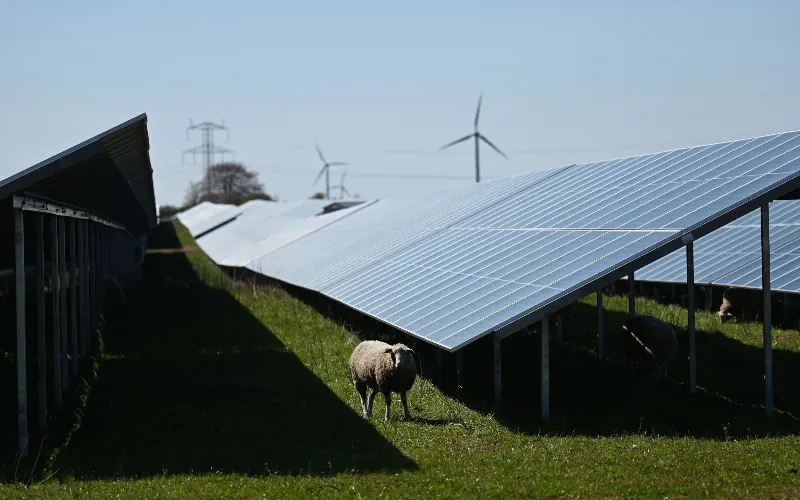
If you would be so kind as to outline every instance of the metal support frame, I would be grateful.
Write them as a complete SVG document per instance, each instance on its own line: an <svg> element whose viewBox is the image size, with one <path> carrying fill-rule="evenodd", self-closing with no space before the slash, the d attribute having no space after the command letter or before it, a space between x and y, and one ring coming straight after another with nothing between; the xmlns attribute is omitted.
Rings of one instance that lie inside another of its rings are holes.
<svg viewBox="0 0 800 500"><path fill-rule="evenodd" d="M629 300L629 317L632 317L636 315L635 308L635 284L634 271L631 271L628 276L629 280L629 292L628 296Z"/></svg>
<svg viewBox="0 0 800 500"><path fill-rule="evenodd" d="M65 225L64 217L57 217L58 230L59 250L59 298L60 334L60 347L59 351L61 356L60 364L61 370L61 374L62 392L67 392L69 385L68 335L68 316L66 300L67 292L66 265L66 248Z"/></svg>
<svg viewBox="0 0 800 500"><path fill-rule="evenodd" d="M713 306L713 289L711 285L707 285L705 288L705 310L707 311L711 311Z"/></svg>
<svg viewBox="0 0 800 500"><path fill-rule="evenodd" d="M550 367L549 344L549 318L546 316L542 318L541 345L541 416L544 421L549 420L550 414Z"/></svg>
<svg viewBox="0 0 800 500"><path fill-rule="evenodd" d="M109 219L93 213L89 211L61 203L48 200L40 196L25 195L13 195L13 208L19 210L36 212L54 215L87 221L91 221L121 230L126 231L125 227Z"/></svg>
<svg viewBox="0 0 800 500"><path fill-rule="evenodd" d="M17 402L18 446L19 454L24 457L28 456L27 374L26 339L26 291L24 253L24 215L22 210L14 210L15 224L15 288L16 310L16 330L17 334L16 345L17 391Z"/></svg>
<svg viewBox="0 0 800 500"><path fill-rule="evenodd" d="M502 337L495 332L493 335L493 348L494 370L494 393L495 403L499 402L501 398L502 386L502 349L501 351L502 343Z"/></svg>
<svg viewBox="0 0 800 500"><path fill-rule="evenodd" d="M38 427L45 431L47 427L47 360L46 337L46 306L44 289L45 285L44 229L44 214L36 214L36 283L37 305L37 335L38 379Z"/></svg>
<svg viewBox="0 0 800 500"><path fill-rule="evenodd" d="M54 402L57 407L62 403L61 361L60 318L60 286L58 272L59 266L58 222L56 217L50 216L51 238L51 279L52 317L52 367L54 376L53 381Z"/></svg>
<svg viewBox="0 0 800 500"><path fill-rule="evenodd" d="M769 202L765 202L761 208L761 248L762 272L763 308L764 309L763 320L764 357L765 361L765 400L766 414L771 417L773 413L773 400L772 337L771 285L770 266L770 242L769 237L770 233L769 222Z"/></svg>
<svg viewBox="0 0 800 500"><path fill-rule="evenodd" d="M603 295L603 289L597 290L597 305L598 327L597 339L598 343L598 359L602 360L605 358L604 349L604 318Z"/></svg>
<svg viewBox="0 0 800 500"><path fill-rule="evenodd" d="M70 247L70 303L71 333L70 337L71 343L72 367L73 377L77 377L78 373L78 323L77 304L78 300L77 289L77 279L78 255L76 243L76 221L73 219L69 219L68 224Z"/></svg>
<svg viewBox="0 0 800 500"><path fill-rule="evenodd" d="M686 267L688 299L688 326L689 360L689 389L691 394L696 393L696 343L695 320L695 305L694 264L693 242L688 242L686 246Z"/></svg>

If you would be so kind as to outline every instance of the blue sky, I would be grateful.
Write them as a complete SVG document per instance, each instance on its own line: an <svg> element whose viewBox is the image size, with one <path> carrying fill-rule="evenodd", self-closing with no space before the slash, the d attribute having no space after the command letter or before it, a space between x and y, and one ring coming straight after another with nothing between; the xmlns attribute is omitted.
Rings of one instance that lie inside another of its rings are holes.
<svg viewBox="0 0 800 500"><path fill-rule="evenodd" d="M232 133L225 147L235 150L235 159L258 171L267 191L289 200L310 195L318 164L313 143L318 140L328 159L349 161L347 189L364 197L382 197L472 182L474 167L469 143L441 153L437 147L470 132L478 93L485 93L480 130L509 155L507 161L484 148L481 174L497 177L556 166L800 129L799 1L787 1L543 2L409 1L401 3L354 1L255 2L79 1L72 2L8 0L0 3L0 150L0 178L10 175L143 112L147 113L158 202L178 204L190 179L198 179L202 169L180 153L199 142L199 134L186 141L188 120L225 120Z"/></svg>

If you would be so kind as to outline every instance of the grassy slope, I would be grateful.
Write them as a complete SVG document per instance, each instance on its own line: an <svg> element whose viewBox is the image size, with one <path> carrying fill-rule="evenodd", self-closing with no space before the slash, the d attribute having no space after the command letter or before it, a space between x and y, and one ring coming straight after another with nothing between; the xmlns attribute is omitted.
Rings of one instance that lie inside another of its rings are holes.
<svg viewBox="0 0 800 500"><path fill-rule="evenodd" d="M791 420L787 437L709 439L691 431L664 437L634 430L623 434L587 429L581 419L566 413L554 386L554 414L565 413L573 420L567 433L540 433L533 416L514 421L512 409L497 414L474 410L441 393L430 381L420 378L410 396L412 411L421 418L416 422L365 420L359 415L359 400L346 375L346 359L359 338L279 289L232 286L201 253L148 255L148 279L168 271L174 276L197 274L208 286L184 294L151 287L132 299L139 312L109 322L99 380L95 382L81 424L63 449L54 451L48 462L54 477L27 489L14 485L0 489L0 495L163 497L269 496L279 498L317 495L422 498L470 495L488 497L620 495L644 497L709 494L719 497L800 497L800 475L789 471L800 464L800 440ZM694 409L678 387L661 398L677 414L718 413L734 422L740 415L707 395L697 395L703 406ZM639 416L641 407L621 411L587 399L584 420L609 419L625 431L622 421ZM567 337L582 327L571 348L553 352L554 367L567 351L591 351L590 317L584 325L581 314L564 328ZM758 348L758 328L751 325L724 325L725 337ZM681 318L679 309L640 301L639 310ZM776 345L800 353L797 333L779 331ZM611 297L606 303L612 324L627 302ZM706 313L698 315L699 326L711 332L718 327ZM759 410L742 410L749 423L759 421ZM376 415L382 415L383 400L376 398ZM182 243L190 244L190 237L179 228ZM530 370L531 383L538 384L538 372ZM397 400L392 411L396 418L402 412ZM587 311L594 298L584 300Z"/></svg>

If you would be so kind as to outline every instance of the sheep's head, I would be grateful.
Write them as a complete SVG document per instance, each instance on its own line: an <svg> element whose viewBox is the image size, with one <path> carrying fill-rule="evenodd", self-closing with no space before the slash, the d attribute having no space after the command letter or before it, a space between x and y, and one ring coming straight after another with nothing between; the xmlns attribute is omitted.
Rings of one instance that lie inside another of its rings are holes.
<svg viewBox="0 0 800 500"><path fill-rule="evenodd" d="M721 323L724 323L733 318L733 314L729 312L725 312L719 311L717 314Z"/></svg>
<svg viewBox="0 0 800 500"><path fill-rule="evenodd" d="M387 348L385 352L391 355L393 367L403 369L407 367L412 368L416 371L415 353L412 349L403 344L396 344L388 348Z"/></svg>

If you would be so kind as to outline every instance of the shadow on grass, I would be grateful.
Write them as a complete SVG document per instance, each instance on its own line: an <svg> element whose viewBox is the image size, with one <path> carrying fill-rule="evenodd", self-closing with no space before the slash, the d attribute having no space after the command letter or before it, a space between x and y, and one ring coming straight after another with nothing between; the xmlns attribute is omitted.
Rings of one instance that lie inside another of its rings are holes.
<svg viewBox="0 0 800 500"><path fill-rule="evenodd" d="M417 467L381 436L368 422L355 413L304 366L283 344L225 290L196 286L187 291L168 291L155 284L166 269L175 278L191 278L194 271L185 254L151 254L147 256L144 286L131 297L126 313L111 318L104 334L105 354L80 427L55 460L54 469L82 478L120 478L185 473L293 474L326 475L350 470L367 471L398 471ZM153 239L174 237L172 225L162 224Z"/></svg>
<svg viewBox="0 0 800 500"><path fill-rule="evenodd" d="M442 352L440 365L437 360L436 348L315 293L248 274L246 278L282 287L326 316L350 328L363 339L378 338L388 342L405 342L420 354L421 373L447 393L473 409L492 413L504 425L524 432L608 436L629 433L652 433L714 439L775 435L800 434L800 401L795 388L800 387L800 353L774 349L773 361L775 414L771 420L764 415L764 358L762 349L746 345L719 333L698 331L696 343L698 392L691 396L688 391L688 349L686 331L678 330L678 352L669 367L669 379L662 380L629 374L624 366L620 330L628 314L606 310L604 316L606 339L606 360L602 362L596 358L597 313L595 307L582 303L576 304L571 315L564 309L564 345L557 344L554 337L555 324L551 327L550 358L551 421L544 425L540 419L541 342L537 324L533 335L519 334L506 339L502 345L503 396L499 405L494 404L493 339L488 335L463 349L463 373L457 385L455 354Z"/></svg>

